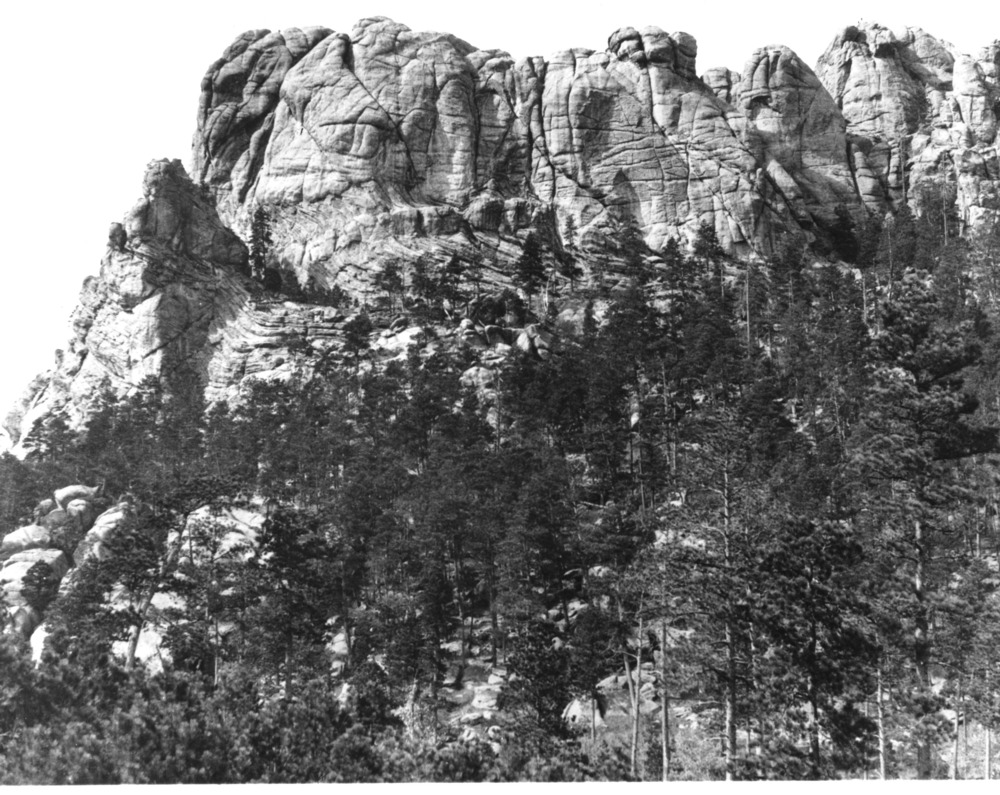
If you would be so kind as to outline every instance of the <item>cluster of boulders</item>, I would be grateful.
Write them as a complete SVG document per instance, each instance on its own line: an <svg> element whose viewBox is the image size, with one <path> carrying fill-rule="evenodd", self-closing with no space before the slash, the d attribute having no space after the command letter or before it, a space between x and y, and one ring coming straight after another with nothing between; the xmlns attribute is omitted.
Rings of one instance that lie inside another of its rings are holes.
<svg viewBox="0 0 1000 795"><path fill-rule="evenodd" d="M469 319L463 319L459 326L459 335L464 343L479 350L496 349L499 353L506 354L516 347L522 351L536 354L541 358L548 358L553 335L538 324L530 324L522 328L508 328L495 325L478 325Z"/></svg>
<svg viewBox="0 0 1000 795"><path fill-rule="evenodd" d="M43 499L35 509L32 523L6 533L0 542L0 589L6 611L5 631L29 638L41 624L45 606L56 594L56 587L65 590L68 572L89 558L103 556L102 544L107 535L133 513L133 507L128 498L109 507L100 486L71 485L56 491L51 498Z"/></svg>

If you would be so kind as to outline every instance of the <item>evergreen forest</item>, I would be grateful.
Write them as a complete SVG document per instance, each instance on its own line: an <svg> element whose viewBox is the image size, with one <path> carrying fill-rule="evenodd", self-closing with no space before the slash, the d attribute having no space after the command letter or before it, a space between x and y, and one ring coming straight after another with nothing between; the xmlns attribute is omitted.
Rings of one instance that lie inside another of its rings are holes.
<svg viewBox="0 0 1000 795"><path fill-rule="evenodd" d="M988 778L1000 772L994 744L1000 720L1000 221L965 232L944 201L860 221L842 210L822 257L794 237L778 242L774 256L743 261L729 257L706 225L689 251L674 241L654 253L628 223L599 251L569 224L554 239L528 236L507 288L482 280L482 263L452 259L383 264L370 299L352 306L340 355L312 361L297 379L253 382L236 400L206 404L196 378L150 379L122 398L109 389L83 429L57 416L36 428L29 456L0 458L0 526L4 534L29 523L38 503L68 483L103 483L104 507L128 506L99 554L77 560L62 583L40 564L26 578L25 598L45 614L45 639L39 650L10 630L0 638L0 780L3 784ZM475 312L497 325L532 329L547 345L512 349L487 369L456 330ZM388 358L371 341L399 315L435 345ZM223 518L257 515L256 533L235 538ZM493 700L477 711L463 698L490 684ZM155 627L159 647L144 654L142 639ZM256 250L266 242L266 217L258 214Z"/></svg>

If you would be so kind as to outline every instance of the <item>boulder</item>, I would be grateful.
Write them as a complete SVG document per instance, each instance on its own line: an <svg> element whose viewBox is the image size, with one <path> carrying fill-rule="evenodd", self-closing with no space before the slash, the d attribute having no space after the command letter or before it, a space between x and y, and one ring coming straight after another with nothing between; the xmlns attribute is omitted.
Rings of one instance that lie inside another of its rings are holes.
<svg viewBox="0 0 1000 795"><path fill-rule="evenodd" d="M18 529L6 535L0 543L0 561L8 559L13 555L26 550L39 548L43 549L49 547L51 543L51 531L46 527L39 525L30 525Z"/></svg>
<svg viewBox="0 0 1000 795"><path fill-rule="evenodd" d="M48 564L52 569L55 576L61 579L70 568L70 561L66 554L59 550L53 549L29 549L14 554L5 560L0 571L0 585L6 588L9 583L17 586L22 581L25 574L35 565L40 562Z"/></svg>
<svg viewBox="0 0 1000 795"><path fill-rule="evenodd" d="M68 514L75 519L78 529L85 534L92 526L98 514L93 502L89 499L71 499L66 505L65 509Z"/></svg>
<svg viewBox="0 0 1000 795"><path fill-rule="evenodd" d="M48 498L39 502L33 513L36 523L43 517L58 507L53 498Z"/></svg>
<svg viewBox="0 0 1000 795"><path fill-rule="evenodd" d="M61 580L69 569L70 562L67 556L59 550L45 549L28 549L11 555L0 568L0 589L3 593L11 622L7 630L28 638L42 620L38 610L29 603L24 594L25 576L39 563L48 564L54 577Z"/></svg>
<svg viewBox="0 0 1000 795"><path fill-rule="evenodd" d="M19 635L23 638L30 638L40 624L42 619L38 611L32 607L25 604L14 607L9 610L9 624L5 631L11 634Z"/></svg>
<svg viewBox="0 0 1000 795"><path fill-rule="evenodd" d="M74 562L78 566L90 558L102 560L106 557L102 547L104 541L111 532L119 527L129 518L135 516L132 507L128 502L123 502L105 511L98 516L76 547L73 553Z"/></svg>
<svg viewBox="0 0 1000 795"><path fill-rule="evenodd" d="M54 492L54 499L59 508L65 508L71 500L81 500L92 501L102 493L103 489L103 485L91 487L80 484L63 487Z"/></svg>
<svg viewBox="0 0 1000 795"><path fill-rule="evenodd" d="M40 623L30 634L30 645L32 652L32 661L37 665L41 662L43 653L45 648L45 643L50 633L48 626L44 623Z"/></svg>
<svg viewBox="0 0 1000 795"><path fill-rule="evenodd" d="M110 225L108 236L108 245L111 250L121 253L124 252L127 239L127 234L122 223L115 222Z"/></svg>
<svg viewBox="0 0 1000 795"><path fill-rule="evenodd" d="M594 703L589 699L575 699L563 710L562 720L571 727L581 730L589 731L592 725L601 728L605 727L605 719L598 703L595 715Z"/></svg>
<svg viewBox="0 0 1000 795"><path fill-rule="evenodd" d="M478 685L475 690L475 694L470 705L472 709L481 710L495 710L500 690L500 686L488 685Z"/></svg>
<svg viewBox="0 0 1000 795"><path fill-rule="evenodd" d="M85 532L83 524L84 516L78 511L71 511L61 508L56 508L40 520L39 524L50 533L50 544L61 549L72 550L79 542Z"/></svg>

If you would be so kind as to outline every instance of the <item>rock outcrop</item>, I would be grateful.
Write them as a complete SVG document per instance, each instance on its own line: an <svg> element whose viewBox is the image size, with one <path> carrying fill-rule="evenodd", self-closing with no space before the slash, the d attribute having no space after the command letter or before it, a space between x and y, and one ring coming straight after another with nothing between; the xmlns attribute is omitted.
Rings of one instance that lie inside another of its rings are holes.
<svg viewBox="0 0 1000 795"><path fill-rule="evenodd" d="M963 222L972 227L996 205L1000 174L998 139L1000 42L971 58L916 28L899 37L877 25L861 24L838 33L814 72L786 46L755 49L741 72L713 68L697 77L697 44L689 34L626 27L613 32L604 51L576 49L516 61L502 50L481 49L445 33L418 33L384 18L370 18L346 34L320 27L243 33L208 70L202 84L191 179L178 161L154 161L145 176L142 199L121 223L112 224L99 276L87 279L73 319L73 337L51 371L33 382L4 425L11 442L29 448L33 429L56 414L78 427L106 391L125 395L147 376L200 384L209 400L236 396L247 379L291 377L343 348L344 326L377 296L373 277L386 262L398 263L409 280L415 263L476 262L485 292L510 288L515 264L530 233L558 254L569 218L578 231L577 263L586 274L615 265L606 240L632 222L655 250L671 237L688 243L706 223L732 253L764 256L788 233L824 249L839 205L859 219L909 200L919 208L923 185L937 184L956 195ZM468 380L487 384L491 362L512 346L547 354L547 331L470 316L468 325L447 332L481 355ZM372 340L388 357L431 343L406 318L389 316ZM248 251L250 218L258 205L269 211L271 238L264 279L252 279ZM581 307L565 305L560 319L579 316Z"/></svg>
<svg viewBox="0 0 1000 795"><path fill-rule="evenodd" d="M57 507L53 500L44 500L36 510L37 522L5 533L0 542L0 610L6 609L7 615L0 617L0 626L6 626L7 631L29 637L40 624L45 606L56 595L56 590L74 564L83 560L74 551L92 528L97 516L95 495L87 499L67 499L65 508Z"/></svg>
<svg viewBox="0 0 1000 795"><path fill-rule="evenodd" d="M697 43L687 34L624 27L611 35L605 52L577 49L516 61L500 50L480 50L449 35L417 33L383 18L361 20L350 35L318 29L247 33L205 75L195 146L195 177L213 190L227 220L239 225L253 202L273 208L280 219L276 259L303 283L345 263L344 250L380 235L378 219L397 214L414 219L405 227L431 234L443 216L467 221L473 234L509 229L512 202L520 199L553 208L557 223L572 215L579 228L599 227L614 219L635 219L654 248L670 237L692 238L701 222L712 224L723 243L739 252L766 251L777 232L813 228L831 215L825 201L856 202L843 136L843 120L811 70L784 47L758 51L744 76L745 104L712 90L696 76ZM792 151L808 139L807 152Z"/></svg>
<svg viewBox="0 0 1000 795"><path fill-rule="evenodd" d="M112 534L129 530L144 509L127 497L103 511L98 510L108 503L98 495L68 500L65 508L53 507L35 524L24 526L0 536L0 630L29 639L39 655L48 631L44 623L46 608L54 598L65 596L72 591L82 565L90 560L105 561L111 556L107 543ZM264 514L252 506L216 511L205 508L191 512L182 528L167 539L167 546L180 562L200 564L210 555L197 541L198 533L205 534L209 528L215 539L210 554L213 561L246 557L264 521ZM146 615L138 646L137 659L150 661L154 668L163 658L162 640L171 620L171 612L183 606L183 600L174 594L157 593ZM109 600L112 609L127 609L131 603L124 593L112 593ZM55 493L80 492L80 486L68 486ZM126 643L116 643L115 650L124 654ZM45 499L39 508L55 502Z"/></svg>
<svg viewBox="0 0 1000 795"><path fill-rule="evenodd" d="M817 73L844 116L855 168L868 168L893 204L908 200L919 206L922 189L932 186L954 197L964 226L973 226L998 206L1000 179L998 152L998 118L1000 114L1000 87L997 64L1000 42L995 42L973 59L918 28L908 28L899 36L875 23L860 23L840 32L818 61Z"/></svg>
<svg viewBox="0 0 1000 795"><path fill-rule="evenodd" d="M846 124L836 104L813 71L789 48L780 45L756 49L740 74L724 69L710 70L703 79L719 98L739 109L742 115L742 138L769 179L768 185L791 210L798 226L808 231L832 223L836 206L857 207L859 201L875 209L882 207L883 196L878 192L868 192L858 184L847 156Z"/></svg>

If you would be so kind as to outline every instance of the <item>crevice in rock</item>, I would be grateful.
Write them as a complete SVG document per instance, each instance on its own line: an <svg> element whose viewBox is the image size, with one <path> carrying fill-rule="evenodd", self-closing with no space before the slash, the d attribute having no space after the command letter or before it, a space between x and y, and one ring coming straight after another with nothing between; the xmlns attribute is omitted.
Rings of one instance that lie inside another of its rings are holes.
<svg viewBox="0 0 1000 795"><path fill-rule="evenodd" d="M856 171L852 149L852 145L849 139L845 141L845 157L855 193L863 206L864 201L857 178Z"/></svg>

